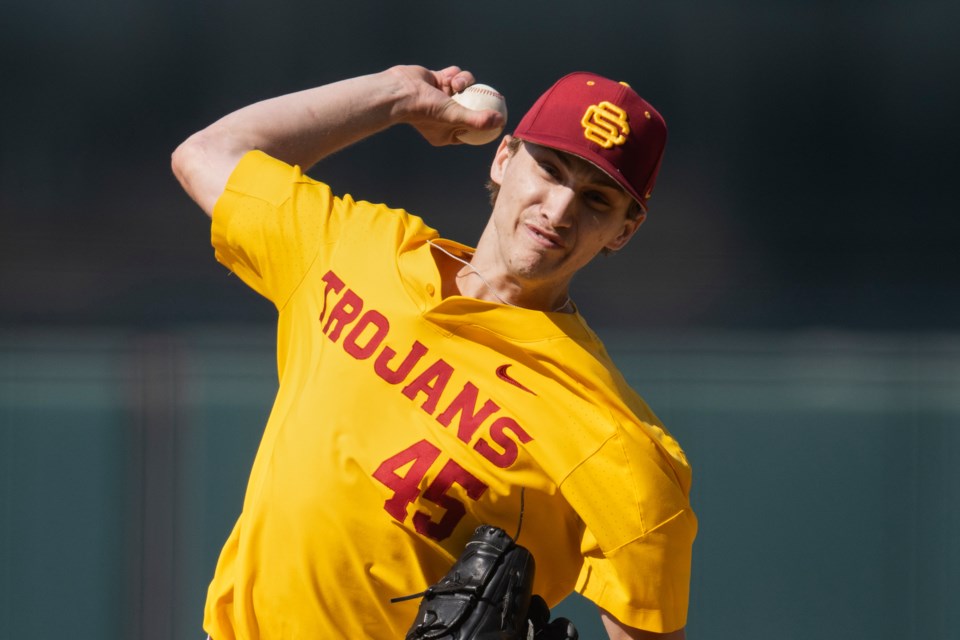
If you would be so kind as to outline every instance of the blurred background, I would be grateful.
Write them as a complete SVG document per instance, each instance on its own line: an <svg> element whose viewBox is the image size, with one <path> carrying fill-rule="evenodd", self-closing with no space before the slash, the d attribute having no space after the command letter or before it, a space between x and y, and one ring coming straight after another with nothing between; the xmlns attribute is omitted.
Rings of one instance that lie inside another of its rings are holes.
<svg viewBox="0 0 960 640"><path fill-rule="evenodd" d="M723 2L375 2L102 0L98 2L5 2L0 9L0 538L0 637L201 638L201 605L217 554L239 510L245 478L276 387L272 307L213 261L208 220L179 189L169 170L169 154L182 139L228 112L256 100L404 63L462 66L507 95L512 124L550 83L571 70L589 70L627 81L665 115L671 135L648 221L624 253L597 261L575 283L574 298L627 376L686 448L695 470L694 505L702 522L695 549L690 638L960 638L960 614L953 605L960 588L960 473L953 465L960 452L960 218L954 196L960 144L960 5L947 1ZM396 128L334 156L309 172L340 190L417 212L447 236L472 244L488 214L484 185L493 146L434 149L407 128ZM600 637L593 608L574 597L563 605L588 638Z"/></svg>

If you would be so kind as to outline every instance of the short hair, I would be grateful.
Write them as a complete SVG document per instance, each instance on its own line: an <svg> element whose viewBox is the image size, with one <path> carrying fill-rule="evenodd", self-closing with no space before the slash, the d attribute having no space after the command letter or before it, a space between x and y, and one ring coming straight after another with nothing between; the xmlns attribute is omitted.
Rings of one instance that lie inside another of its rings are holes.
<svg viewBox="0 0 960 640"><path fill-rule="evenodd" d="M635 220L641 217L643 211L638 202L631 197L626 215L628 219ZM488 180L486 184L486 188L488 192L491 206L495 206L501 186L492 180ZM510 155L514 155L523 143L522 139L514 137L508 142L507 148Z"/></svg>

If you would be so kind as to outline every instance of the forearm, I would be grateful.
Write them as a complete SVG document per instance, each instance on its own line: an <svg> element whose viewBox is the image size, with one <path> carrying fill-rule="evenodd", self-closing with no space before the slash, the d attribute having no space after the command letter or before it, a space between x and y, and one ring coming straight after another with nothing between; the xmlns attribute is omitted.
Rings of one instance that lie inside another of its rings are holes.
<svg viewBox="0 0 960 640"><path fill-rule="evenodd" d="M401 98L402 84L387 71L377 74L358 77L266 100L241 109L221 119L199 134L219 142L221 152L240 157L249 150L258 149L290 164L295 164L307 169L326 156L395 123L396 106Z"/></svg>
<svg viewBox="0 0 960 640"><path fill-rule="evenodd" d="M261 150L281 160L307 169L326 156L402 120L402 111L398 106L403 97L404 82L395 74L388 71L359 77L262 101L235 111L188 138L173 154L173 169L186 191L209 215L231 172L244 154L252 150Z"/></svg>
<svg viewBox="0 0 960 640"><path fill-rule="evenodd" d="M504 126L504 117L495 110L470 110L456 103L450 96L474 83L473 75L454 66L436 72L417 66L397 66L380 73L354 78L260 102L234 112L187 139L173 154L172 169L188 194L209 214L240 158L249 151L258 149L286 162L306 169L333 152L395 124L409 123L432 145L456 144L458 133L472 129L484 130Z"/></svg>

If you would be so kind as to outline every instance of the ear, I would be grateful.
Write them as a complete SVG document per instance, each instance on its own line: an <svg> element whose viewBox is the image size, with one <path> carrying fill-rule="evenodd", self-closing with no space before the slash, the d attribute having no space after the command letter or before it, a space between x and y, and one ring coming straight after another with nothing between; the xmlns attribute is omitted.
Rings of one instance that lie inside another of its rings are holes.
<svg viewBox="0 0 960 640"><path fill-rule="evenodd" d="M646 213L642 213L634 219L629 218L624 221L620 234L612 241L605 246L611 251L618 251L624 247L635 234L646 218Z"/></svg>
<svg viewBox="0 0 960 640"><path fill-rule="evenodd" d="M505 135L501 141L493 160L490 169L490 179L498 185L502 184L503 178L508 161L511 155L508 146L513 137L509 135Z"/></svg>

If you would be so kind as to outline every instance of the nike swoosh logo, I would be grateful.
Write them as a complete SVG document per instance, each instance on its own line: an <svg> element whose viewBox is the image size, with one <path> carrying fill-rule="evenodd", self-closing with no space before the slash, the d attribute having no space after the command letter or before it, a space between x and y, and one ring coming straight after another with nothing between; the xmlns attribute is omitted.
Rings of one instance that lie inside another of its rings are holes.
<svg viewBox="0 0 960 640"><path fill-rule="evenodd" d="M507 371L512 365L510 364L505 364L500 366L496 370L497 377L523 390L536 396L537 394L509 375Z"/></svg>

